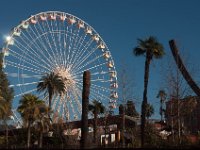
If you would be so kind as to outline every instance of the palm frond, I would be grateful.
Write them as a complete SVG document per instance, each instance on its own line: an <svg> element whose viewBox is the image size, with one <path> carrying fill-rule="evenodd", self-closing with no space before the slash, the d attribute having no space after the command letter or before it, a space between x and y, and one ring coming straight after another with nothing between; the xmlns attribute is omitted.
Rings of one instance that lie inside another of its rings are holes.
<svg viewBox="0 0 200 150"><path fill-rule="evenodd" d="M146 52L146 50L139 47L137 47L133 49L133 52L135 56L140 56L145 54Z"/></svg>

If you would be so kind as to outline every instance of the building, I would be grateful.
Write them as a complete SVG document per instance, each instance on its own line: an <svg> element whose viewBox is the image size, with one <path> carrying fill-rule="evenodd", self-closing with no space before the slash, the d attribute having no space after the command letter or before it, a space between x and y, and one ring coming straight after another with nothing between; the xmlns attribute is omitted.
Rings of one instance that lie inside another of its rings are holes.
<svg viewBox="0 0 200 150"><path fill-rule="evenodd" d="M181 132L185 134L196 133L200 131L200 98L196 96L189 96L179 100L173 98L167 102L166 103L166 110L165 115L166 119L166 123L171 127L174 132L178 131L178 126L180 125L180 128ZM180 124L179 123L180 121Z"/></svg>

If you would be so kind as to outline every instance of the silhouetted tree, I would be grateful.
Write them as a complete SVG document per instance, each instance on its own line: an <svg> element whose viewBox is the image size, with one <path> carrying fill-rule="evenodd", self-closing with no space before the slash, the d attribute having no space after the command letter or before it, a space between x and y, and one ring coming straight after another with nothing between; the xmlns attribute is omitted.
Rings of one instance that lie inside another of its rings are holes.
<svg viewBox="0 0 200 150"><path fill-rule="evenodd" d="M135 56L144 56L145 54L145 66L144 83L144 87L143 98L141 110L141 146L145 145L144 144L145 134L144 135L145 130L146 116L146 107L145 107L147 103L147 91L149 75L149 68L150 64L154 57L155 58L162 58L162 57L165 53L164 54L164 49L162 45L162 44L159 43L155 37L150 36L150 37L144 40L140 39L138 39L138 46L134 48L133 53L134 51Z"/></svg>
<svg viewBox="0 0 200 150"><path fill-rule="evenodd" d="M94 125L93 123L94 130L93 135L94 139L94 143L96 143L96 139L97 129L97 120L98 114L103 114L105 111L105 107L101 104L103 103L96 101L98 100L94 100L91 105L90 103L89 106L89 111L91 111L93 113L94 117Z"/></svg>
<svg viewBox="0 0 200 150"><path fill-rule="evenodd" d="M163 90L159 90L157 97L158 98L160 98L160 109L161 121L163 121L163 103L165 102L167 95L165 91Z"/></svg>
<svg viewBox="0 0 200 150"><path fill-rule="evenodd" d="M4 126L5 124L6 132L6 144L8 147L8 129L7 120L11 118L10 117L12 114L11 107L12 109L12 103L14 96L14 92L13 88L9 87L9 82L7 78L7 75L4 73L3 68L3 53L0 53L0 97L1 101L0 116L0 120L3 120Z"/></svg>

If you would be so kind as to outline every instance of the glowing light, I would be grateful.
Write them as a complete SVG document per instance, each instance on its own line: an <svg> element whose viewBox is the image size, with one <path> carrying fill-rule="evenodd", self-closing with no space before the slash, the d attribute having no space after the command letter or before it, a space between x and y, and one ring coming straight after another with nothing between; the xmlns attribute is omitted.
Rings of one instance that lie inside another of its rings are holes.
<svg viewBox="0 0 200 150"><path fill-rule="evenodd" d="M7 36L6 39L7 42L11 41L12 37L11 36Z"/></svg>

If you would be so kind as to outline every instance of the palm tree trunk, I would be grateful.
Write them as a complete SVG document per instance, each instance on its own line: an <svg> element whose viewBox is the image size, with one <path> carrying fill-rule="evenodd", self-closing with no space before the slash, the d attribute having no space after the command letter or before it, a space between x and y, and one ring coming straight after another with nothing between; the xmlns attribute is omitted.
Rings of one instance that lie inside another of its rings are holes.
<svg viewBox="0 0 200 150"><path fill-rule="evenodd" d="M161 98L161 109L160 107L161 111L160 109L161 113L160 111L161 115L161 123L163 120L163 103Z"/></svg>
<svg viewBox="0 0 200 150"><path fill-rule="evenodd" d="M142 111L141 114L141 145L143 148L145 141L145 133L146 117L146 113L147 97L147 90L148 84L149 72L149 68L151 57L150 52L151 51L147 50L145 64L145 68L144 81L144 85L143 100L141 110Z"/></svg>
<svg viewBox="0 0 200 150"><path fill-rule="evenodd" d="M52 89L49 89L48 94L49 92L49 107L51 110L51 106L52 96Z"/></svg>
<svg viewBox="0 0 200 150"><path fill-rule="evenodd" d="M28 127L27 131L28 129L27 134L27 148L30 148L31 134L30 122L28 120Z"/></svg>
<svg viewBox="0 0 200 150"><path fill-rule="evenodd" d="M83 78L83 83L82 100L82 118L81 123L82 121L81 132L81 142L80 146L82 147L79 147L85 149L87 147L88 139L87 140L88 132L88 108L89 102L90 86L90 72L88 71L84 71Z"/></svg>
<svg viewBox="0 0 200 150"><path fill-rule="evenodd" d="M8 126L6 122L6 120L4 120L4 122L6 129L6 146L8 149Z"/></svg>
<svg viewBox="0 0 200 150"><path fill-rule="evenodd" d="M41 131L39 137L39 148L42 148L43 138L43 131Z"/></svg>
<svg viewBox="0 0 200 150"><path fill-rule="evenodd" d="M49 91L49 110L48 115L51 122L53 123L53 122L50 115L51 109L51 103L53 94L52 93L52 89L49 89L48 93Z"/></svg>
<svg viewBox="0 0 200 150"><path fill-rule="evenodd" d="M95 111L94 116L94 143L96 143L96 139L97 129L97 113Z"/></svg>

